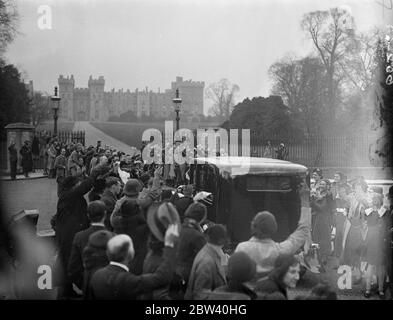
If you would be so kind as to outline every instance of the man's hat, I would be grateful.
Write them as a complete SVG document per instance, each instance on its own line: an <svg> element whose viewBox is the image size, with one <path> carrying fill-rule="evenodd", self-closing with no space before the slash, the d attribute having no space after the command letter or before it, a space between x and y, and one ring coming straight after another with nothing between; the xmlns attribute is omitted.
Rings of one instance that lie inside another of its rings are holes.
<svg viewBox="0 0 393 320"><path fill-rule="evenodd" d="M99 230L90 235L88 241L88 246L93 247L99 249L105 249L109 240L116 234L106 230Z"/></svg>
<svg viewBox="0 0 393 320"><path fill-rule="evenodd" d="M165 235L167 229L170 224L178 224L178 228L179 232L181 223L179 215L176 209L173 204L168 202L161 203L163 204L157 203L153 203L149 208L147 214L147 222L150 229L153 235L159 240L163 242Z"/></svg>

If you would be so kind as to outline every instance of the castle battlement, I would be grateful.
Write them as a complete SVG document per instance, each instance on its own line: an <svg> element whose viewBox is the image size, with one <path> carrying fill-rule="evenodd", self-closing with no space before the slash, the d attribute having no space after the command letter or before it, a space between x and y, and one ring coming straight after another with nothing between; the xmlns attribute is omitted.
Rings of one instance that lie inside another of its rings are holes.
<svg viewBox="0 0 393 320"><path fill-rule="evenodd" d="M87 88L74 88L74 94L80 93L79 94L85 93L86 94L90 93L89 92L89 89Z"/></svg>
<svg viewBox="0 0 393 320"><path fill-rule="evenodd" d="M111 91L105 92L105 94L116 95L120 95L129 96L134 94L136 93L131 92L128 88L126 92L122 87L122 89L118 89L116 92L114 88L112 88Z"/></svg>
<svg viewBox="0 0 393 320"><path fill-rule="evenodd" d="M176 82L172 82L172 86L175 87L182 87L199 88L204 88L205 85L204 82L191 82L193 83L187 82L178 83Z"/></svg>
<svg viewBox="0 0 393 320"><path fill-rule="evenodd" d="M176 78L176 82L171 82L172 88L177 87L191 87L200 88L204 87L205 83L202 81L192 81L192 79L187 80L183 80L183 78L178 76Z"/></svg>
<svg viewBox="0 0 393 320"><path fill-rule="evenodd" d="M88 86L90 86L88 87L96 85L103 86L105 85L105 81L103 76L99 76L98 79L95 79L90 75L88 82Z"/></svg>
<svg viewBox="0 0 393 320"><path fill-rule="evenodd" d="M66 78L62 75L60 75L58 79L58 83L65 84L70 84L74 85L75 81L74 80L74 78L72 74L71 77L67 76Z"/></svg>

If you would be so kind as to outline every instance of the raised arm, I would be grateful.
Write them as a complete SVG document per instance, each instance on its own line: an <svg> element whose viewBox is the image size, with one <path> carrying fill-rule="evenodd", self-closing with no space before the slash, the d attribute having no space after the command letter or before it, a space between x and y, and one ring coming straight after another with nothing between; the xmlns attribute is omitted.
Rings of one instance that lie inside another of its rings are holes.
<svg viewBox="0 0 393 320"><path fill-rule="evenodd" d="M92 171L89 177L88 177L84 180L78 185L77 185L72 189L72 193L75 194L83 195L90 191L95 181L99 175L104 173L110 169L108 166L104 165L100 165L95 168Z"/></svg>
<svg viewBox="0 0 393 320"><path fill-rule="evenodd" d="M134 294L139 294L151 291L162 286L170 283L174 272L175 264L175 251L174 246L175 242L178 237L178 228L174 225L170 225L167 230L165 236L165 244L163 256L163 261L154 273L144 274L140 276L136 276L128 274L124 281L124 288L126 292L129 292L130 298L134 296Z"/></svg>
<svg viewBox="0 0 393 320"><path fill-rule="evenodd" d="M305 184L300 191L301 201L301 214L297 228L284 242L278 243L280 254L294 254L300 249L302 245L304 245L310 234L311 228L311 210L309 200L309 195L310 195L308 187Z"/></svg>
<svg viewBox="0 0 393 320"><path fill-rule="evenodd" d="M306 241L309 236L311 227L311 208L303 207L301 209L301 217L297 229L284 241L278 244L279 248L280 254L289 254L291 255L296 253Z"/></svg>
<svg viewBox="0 0 393 320"><path fill-rule="evenodd" d="M120 210L121 206L125 200L126 198L124 195L122 198L116 201L115 205L110 217L110 223L114 228L114 222L119 216L120 218Z"/></svg>

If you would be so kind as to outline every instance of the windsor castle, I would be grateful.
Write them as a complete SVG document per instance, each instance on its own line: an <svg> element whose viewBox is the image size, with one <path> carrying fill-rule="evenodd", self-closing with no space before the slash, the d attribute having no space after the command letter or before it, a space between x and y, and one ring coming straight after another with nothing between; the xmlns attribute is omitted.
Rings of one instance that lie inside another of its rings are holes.
<svg viewBox="0 0 393 320"><path fill-rule="evenodd" d="M136 89L135 92L119 90L105 91L105 79L101 76L97 79L89 78L87 88L75 88L75 81L72 74L71 77L60 75L58 80L60 99L59 119L71 121L106 121L112 116L118 116L126 112L131 111L139 118L143 116L150 116L158 118L168 118L173 114L174 110L172 100L175 96L176 89L179 89L180 98L182 99L181 110L182 117L188 118L190 122L203 114L204 82L188 80L184 81L182 77L176 77L176 81L171 83L171 88L161 92L159 88L157 92L149 91L147 87L143 90Z"/></svg>

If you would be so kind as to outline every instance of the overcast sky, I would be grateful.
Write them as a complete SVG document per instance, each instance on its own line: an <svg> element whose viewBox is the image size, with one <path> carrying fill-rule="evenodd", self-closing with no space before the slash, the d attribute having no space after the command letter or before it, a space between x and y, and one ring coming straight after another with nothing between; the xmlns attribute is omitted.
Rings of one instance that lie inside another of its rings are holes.
<svg viewBox="0 0 393 320"><path fill-rule="evenodd" d="M170 83L176 76L201 81L207 85L224 77L240 86L238 101L246 97L268 96L271 86L267 72L269 66L289 52L304 56L313 49L299 26L303 14L316 10L324 10L336 6L346 5L350 7L358 28L363 30L379 24L386 24L392 17L393 10L383 9L379 2L389 7L391 0L261 0L257 1L209 0L171 0L149 1L119 0L115 1L91 0L78 1L74 0L17 0L21 17L20 28L21 33L9 48L6 56L9 62L15 64L24 71L26 80L33 80L35 89L52 93L59 74L68 75L73 74L78 87L86 87L89 75L105 77L105 90L125 88L132 90L148 87L153 90L170 88ZM39 30L37 22L39 18L38 6L48 4L52 10L52 30Z"/></svg>

